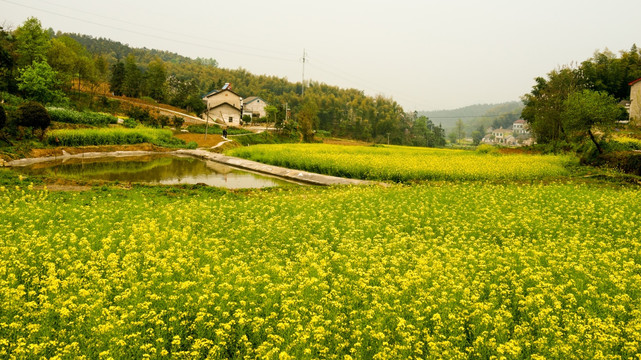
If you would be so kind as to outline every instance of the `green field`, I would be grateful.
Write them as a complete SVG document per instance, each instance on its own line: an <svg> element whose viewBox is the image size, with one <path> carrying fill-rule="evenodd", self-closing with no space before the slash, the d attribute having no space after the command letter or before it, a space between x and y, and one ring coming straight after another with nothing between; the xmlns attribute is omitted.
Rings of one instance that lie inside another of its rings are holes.
<svg viewBox="0 0 641 360"><path fill-rule="evenodd" d="M320 144L284 144L280 145L258 145L233 149L227 153L231 155L280 166L344 177L377 180L389 180L401 182L428 180L524 180L566 176L570 174L568 167L576 164L576 159L569 156L543 155L503 155L496 153L482 153L472 151L394 146L344 146Z"/></svg>
<svg viewBox="0 0 641 360"><path fill-rule="evenodd" d="M171 130L157 129L144 127L132 128L134 129L122 128L101 128L79 129L60 129L47 132L47 143L56 146L78 146L101 145L123 145L132 144L149 143L161 146L174 147L186 147L185 142L179 139L174 137Z"/></svg>
<svg viewBox="0 0 641 360"><path fill-rule="evenodd" d="M138 187L131 189L99 188L86 192L51 192L37 189L4 169L0 173L0 219L0 358L176 358L347 359L351 358L548 359L637 358L641 352L641 190L637 187L578 181L531 181L530 185L472 182L438 182L413 186L316 188L300 187L233 192L206 188Z"/></svg>

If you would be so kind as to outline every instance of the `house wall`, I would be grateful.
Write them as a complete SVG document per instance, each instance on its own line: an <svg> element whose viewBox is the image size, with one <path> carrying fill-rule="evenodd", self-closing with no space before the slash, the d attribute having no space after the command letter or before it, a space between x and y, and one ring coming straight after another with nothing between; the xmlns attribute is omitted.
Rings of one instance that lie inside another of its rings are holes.
<svg viewBox="0 0 641 360"><path fill-rule="evenodd" d="M244 112L259 113L259 117L266 117L266 113L265 109L266 103L261 99L257 99L249 103L244 105L244 109L243 107Z"/></svg>
<svg viewBox="0 0 641 360"><path fill-rule="evenodd" d="M222 91L211 96L207 98L207 102L208 108L212 108L223 103L227 103L240 109L241 104L240 103L240 97L232 92L228 90L222 90Z"/></svg>
<svg viewBox="0 0 641 360"><path fill-rule="evenodd" d="M641 81L640 81L632 85L631 90L630 99L631 101L629 115L630 113L630 122L637 125L641 125Z"/></svg>
<svg viewBox="0 0 641 360"><path fill-rule="evenodd" d="M225 104L212 109L209 111L209 115L210 119L218 120L223 122L228 125L236 126L240 126L241 116L240 111L236 108L227 104Z"/></svg>

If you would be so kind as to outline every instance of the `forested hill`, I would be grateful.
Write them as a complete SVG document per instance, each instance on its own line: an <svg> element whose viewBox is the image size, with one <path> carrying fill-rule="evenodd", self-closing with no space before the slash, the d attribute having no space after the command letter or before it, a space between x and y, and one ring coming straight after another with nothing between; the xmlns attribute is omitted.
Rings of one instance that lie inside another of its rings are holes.
<svg viewBox="0 0 641 360"><path fill-rule="evenodd" d="M391 99L380 96L375 97L367 96L361 90L347 89L316 82L306 83L305 97L301 96L302 82L293 83L284 78L264 75L255 75L244 69L222 69L214 59L193 59L170 52L142 48L134 48L116 41L84 35L57 33L56 38L69 37L81 44L94 58L100 57L109 65L108 78L113 87L114 69L122 76L123 87L111 90L132 97L148 96L165 103L184 108L192 108L201 102L199 97L214 89L220 89L224 83L231 83L234 91L243 97L259 96L278 109L278 117L285 118L285 105L289 108L294 118L305 104L311 103L316 111L314 118L314 128L329 131L336 135L365 140L380 140L389 138L392 143L403 144L411 141L406 137L413 124L413 120L406 116L401 106Z"/></svg>
<svg viewBox="0 0 641 360"><path fill-rule="evenodd" d="M520 101L515 101L496 104L478 104L450 110L422 111L417 113L421 116L426 116L432 120L435 124L442 124L443 128L447 130L455 128L457 120L461 118L463 122L468 128L475 127L480 125L489 126L496 120L500 124L504 118L509 117L510 119L515 116L518 118L523 105Z"/></svg>
<svg viewBox="0 0 641 360"><path fill-rule="evenodd" d="M200 58L194 59L172 52L160 50L143 48L133 48L120 42L104 38L95 38L88 35L72 33L60 34L56 36L61 36L66 35L76 40L88 50L91 54L100 54L106 57L109 62L113 63L119 60L124 61L129 54L134 54L142 64L148 63L154 59L159 58L165 62L177 64L198 63L215 66L219 65L215 59L206 59Z"/></svg>

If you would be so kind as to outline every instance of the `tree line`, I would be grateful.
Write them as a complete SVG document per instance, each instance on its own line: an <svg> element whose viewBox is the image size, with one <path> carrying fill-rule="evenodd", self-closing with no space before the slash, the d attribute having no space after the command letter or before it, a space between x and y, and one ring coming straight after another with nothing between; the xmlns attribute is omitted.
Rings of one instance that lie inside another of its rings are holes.
<svg viewBox="0 0 641 360"><path fill-rule="evenodd" d="M38 19L30 18L14 31L0 29L0 91L16 94L47 104L63 105L69 102L65 94L79 90L98 93L108 88L113 94L139 98L146 97L197 113L204 111L202 96L212 90L221 88L224 83L232 83L234 91L243 97L259 96L270 104L270 116L282 126L295 128L309 135L320 129L332 135L382 143L425 146L439 146L444 144L444 131L427 118L408 113L392 99L381 96L371 97L356 89L345 89L313 81L306 84L305 96L301 95L303 84L274 76L254 75L244 69L225 69L218 67L216 60L203 58L192 59L170 52L146 49L135 49L116 41L77 34L56 33L51 29L43 29Z"/></svg>
<svg viewBox="0 0 641 360"><path fill-rule="evenodd" d="M573 143L589 140L601 154L603 150L601 142L607 138L617 121L627 119L627 113L618 103L622 100L629 99L630 92L628 83L641 77L641 51L634 44L629 51L621 51L619 56L607 50L595 52L594 56L578 64L563 66L548 73L546 77L537 77L531 92L521 97L525 105L521 116L526 120L537 141L550 144L562 142Z"/></svg>

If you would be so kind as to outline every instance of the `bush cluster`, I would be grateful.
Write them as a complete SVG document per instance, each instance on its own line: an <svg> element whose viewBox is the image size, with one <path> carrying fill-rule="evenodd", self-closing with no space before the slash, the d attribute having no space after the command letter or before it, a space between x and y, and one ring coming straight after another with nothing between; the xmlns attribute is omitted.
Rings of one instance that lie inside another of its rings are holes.
<svg viewBox="0 0 641 360"><path fill-rule="evenodd" d="M146 126L158 128L162 128L167 126L172 125L178 129L183 126L184 120L181 116L176 116L170 117L166 115L160 115L154 116L150 110L151 109L133 106L126 111L126 115L130 118L135 120Z"/></svg>

